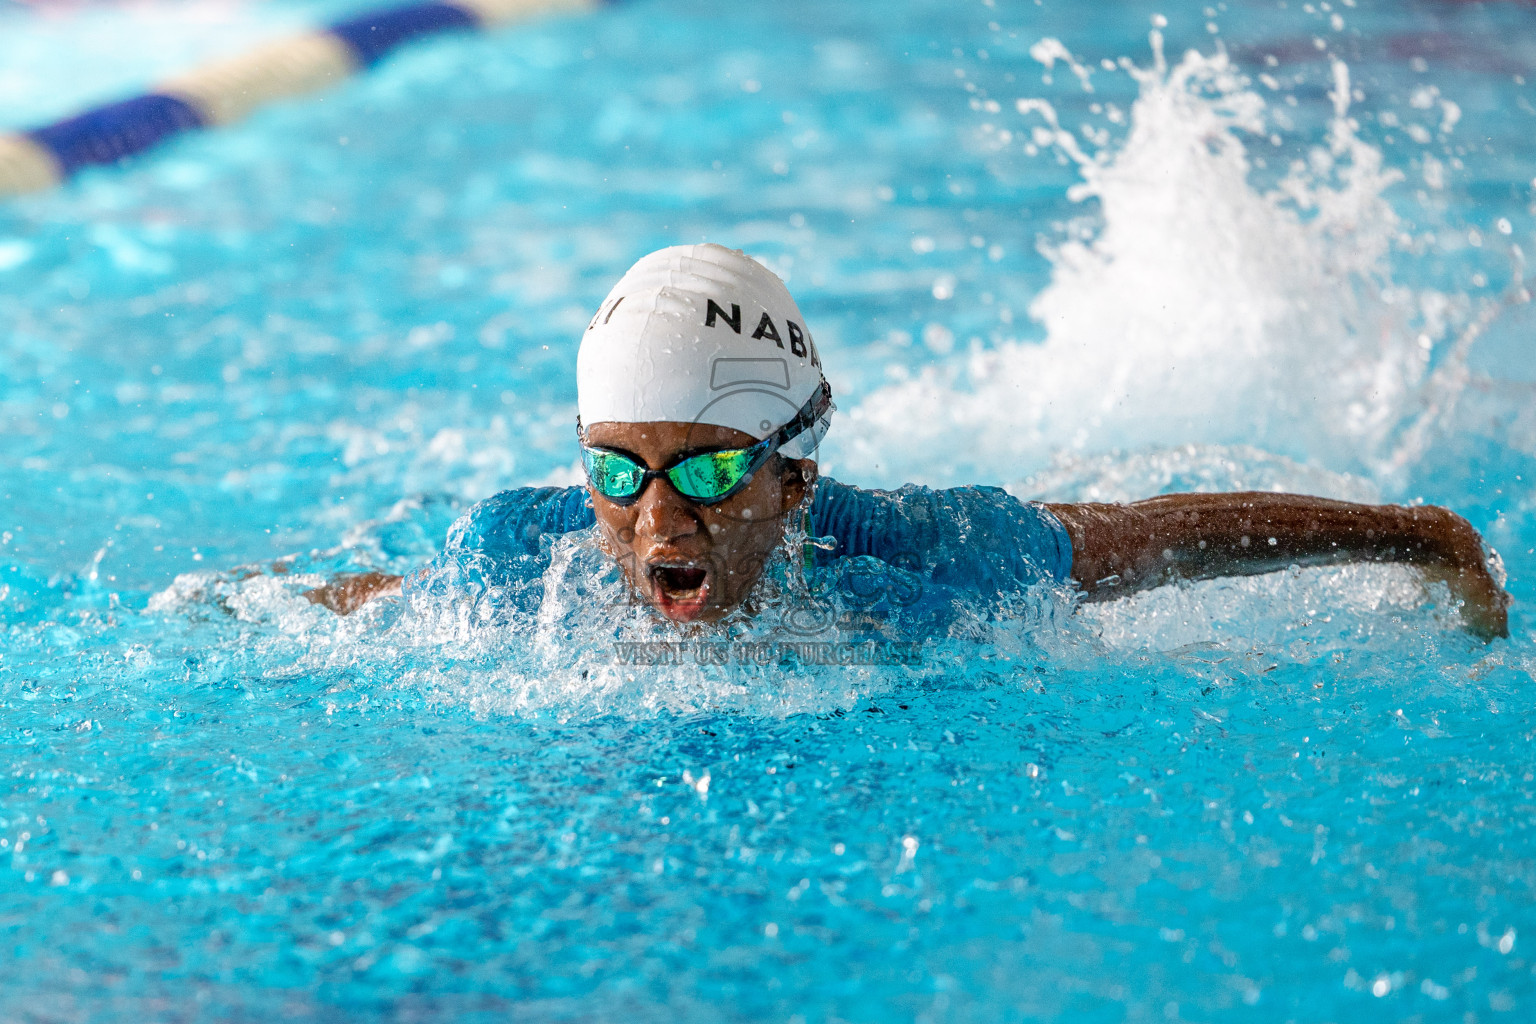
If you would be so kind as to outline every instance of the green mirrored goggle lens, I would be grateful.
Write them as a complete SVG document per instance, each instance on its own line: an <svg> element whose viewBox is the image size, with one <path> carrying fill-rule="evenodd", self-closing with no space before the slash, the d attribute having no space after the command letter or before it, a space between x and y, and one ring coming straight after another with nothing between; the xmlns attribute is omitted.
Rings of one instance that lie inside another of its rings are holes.
<svg viewBox="0 0 1536 1024"><path fill-rule="evenodd" d="M752 448L728 450L703 453L684 460L666 471L669 480L683 496L696 500L718 500L735 488L753 468L759 445Z"/></svg>
<svg viewBox="0 0 1536 1024"><path fill-rule="evenodd" d="M635 497L644 485L646 476L645 469L630 459L615 452L583 447L582 452L586 470L590 481L599 492L610 499L620 500Z"/></svg>

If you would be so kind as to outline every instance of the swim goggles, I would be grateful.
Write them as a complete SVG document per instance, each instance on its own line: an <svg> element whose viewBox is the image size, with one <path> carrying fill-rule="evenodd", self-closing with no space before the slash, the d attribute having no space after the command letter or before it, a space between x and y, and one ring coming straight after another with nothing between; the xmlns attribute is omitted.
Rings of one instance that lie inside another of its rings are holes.
<svg viewBox="0 0 1536 1024"><path fill-rule="evenodd" d="M708 451L686 456L664 469L651 469L621 451L581 444L582 457L588 479L595 490L614 503L625 507L637 501L652 479L664 476L683 497L701 504L713 504L726 500L750 483L753 475L779 448L815 424L831 408L831 389L824 379L818 388L791 420L767 438L749 447ZM578 433L582 429L578 418Z"/></svg>

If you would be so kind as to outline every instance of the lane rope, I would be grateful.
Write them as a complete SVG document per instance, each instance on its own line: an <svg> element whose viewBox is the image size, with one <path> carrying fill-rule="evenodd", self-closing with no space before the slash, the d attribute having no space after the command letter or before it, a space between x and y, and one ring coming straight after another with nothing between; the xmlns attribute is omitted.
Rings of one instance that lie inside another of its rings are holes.
<svg viewBox="0 0 1536 1024"><path fill-rule="evenodd" d="M270 103L319 91L369 68L400 47L414 40L451 31L481 31L547 14L585 11L601 5L605 0L442 0L384 9L339 21L325 28L275 40L246 53L218 60L158 82L142 95L105 105L42 127L15 133L0 133L0 197L38 191L63 183L86 166L114 164L189 131L231 124Z"/></svg>

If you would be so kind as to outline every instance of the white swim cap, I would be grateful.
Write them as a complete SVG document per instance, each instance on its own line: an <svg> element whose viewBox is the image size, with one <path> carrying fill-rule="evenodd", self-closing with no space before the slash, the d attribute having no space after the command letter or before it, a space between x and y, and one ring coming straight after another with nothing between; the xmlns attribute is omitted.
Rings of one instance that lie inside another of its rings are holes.
<svg viewBox="0 0 1536 1024"><path fill-rule="evenodd" d="M762 440L792 420L824 383L820 360L803 318L780 278L741 252L713 244L668 247L641 258L613 288L586 330L577 357L578 412L582 423L675 421L731 427ZM830 424L832 405L810 426L780 449L790 458L810 458Z"/></svg>

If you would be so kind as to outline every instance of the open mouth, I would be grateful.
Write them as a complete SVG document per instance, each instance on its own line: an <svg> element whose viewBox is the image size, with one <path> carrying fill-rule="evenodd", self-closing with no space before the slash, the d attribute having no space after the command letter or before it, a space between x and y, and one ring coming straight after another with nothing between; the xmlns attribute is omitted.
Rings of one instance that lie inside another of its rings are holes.
<svg viewBox="0 0 1536 1024"><path fill-rule="evenodd" d="M694 619L703 611L709 590L709 572L707 568L687 565L673 565L657 564L650 567L651 587L657 607L668 617L677 621L688 621Z"/></svg>

